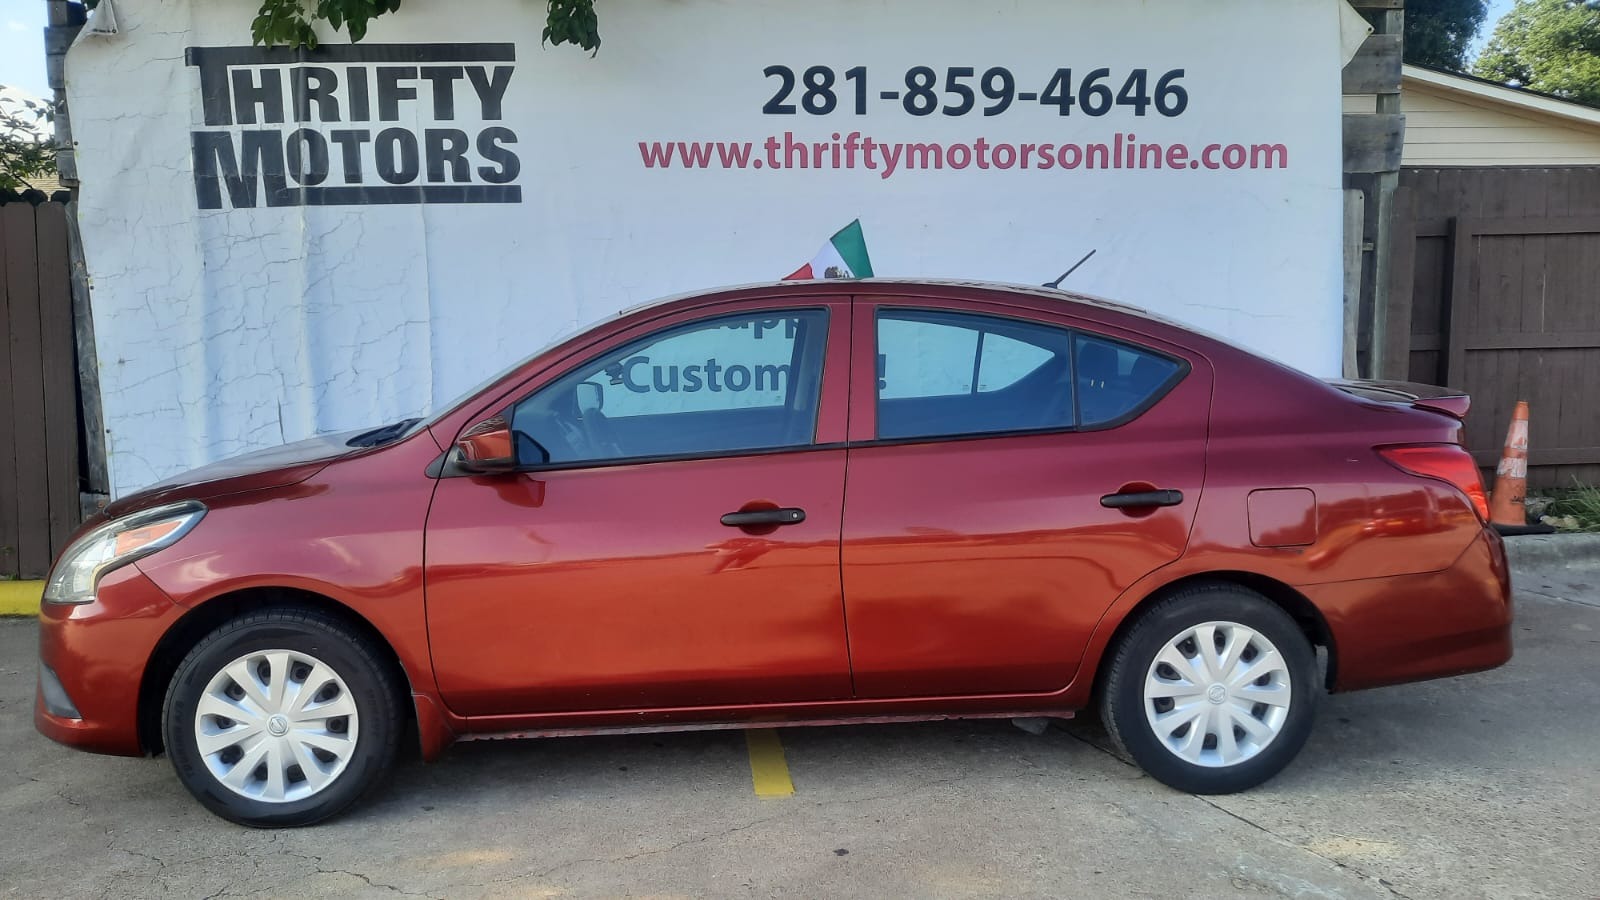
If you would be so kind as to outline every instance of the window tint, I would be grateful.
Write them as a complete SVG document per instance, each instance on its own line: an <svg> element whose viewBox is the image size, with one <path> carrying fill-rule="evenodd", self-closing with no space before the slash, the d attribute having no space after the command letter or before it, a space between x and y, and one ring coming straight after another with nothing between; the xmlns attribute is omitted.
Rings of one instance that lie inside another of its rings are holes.
<svg viewBox="0 0 1600 900"><path fill-rule="evenodd" d="M965 395L972 392L973 362L978 350L979 330L945 322L918 321L880 316L878 323L879 400Z"/></svg>
<svg viewBox="0 0 1600 900"><path fill-rule="evenodd" d="M1053 351L1040 346L1004 336L998 333L987 333L983 335L982 351L979 357L978 392L1001 390L1010 386L1041 367L1055 355Z"/></svg>
<svg viewBox="0 0 1600 900"><path fill-rule="evenodd" d="M1074 415L1070 377L1071 333L1064 329L1002 318L932 311L880 311L877 323L878 376L877 435L883 439L1021 431L1072 427Z"/></svg>
<svg viewBox="0 0 1600 900"><path fill-rule="evenodd" d="M1076 382L1081 426L1091 426L1117 420L1144 404L1150 397L1167 385L1180 368L1180 364L1170 359L1121 343L1080 334L1076 338Z"/></svg>
<svg viewBox="0 0 1600 900"><path fill-rule="evenodd" d="M511 418L521 458L559 464L667 456L712 454L803 445L813 440L826 341L827 313L819 309L721 318L663 331L581 366L517 404Z"/></svg>

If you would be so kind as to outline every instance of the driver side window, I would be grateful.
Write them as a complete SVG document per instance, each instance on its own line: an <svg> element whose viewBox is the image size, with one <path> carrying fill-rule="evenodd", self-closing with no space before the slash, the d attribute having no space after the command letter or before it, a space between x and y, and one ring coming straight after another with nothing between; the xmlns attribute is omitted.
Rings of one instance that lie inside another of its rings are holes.
<svg viewBox="0 0 1600 900"><path fill-rule="evenodd" d="M824 310L794 310L721 317L660 331L580 366L516 404L510 421L520 458L554 465L681 456L713 455L808 445L813 440L826 344L827 314Z"/></svg>

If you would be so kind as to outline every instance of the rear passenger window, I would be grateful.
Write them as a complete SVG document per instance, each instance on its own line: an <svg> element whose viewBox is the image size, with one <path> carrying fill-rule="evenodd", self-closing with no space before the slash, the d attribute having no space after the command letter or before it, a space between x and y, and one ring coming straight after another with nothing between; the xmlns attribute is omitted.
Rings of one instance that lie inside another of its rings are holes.
<svg viewBox="0 0 1600 900"><path fill-rule="evenodd" d="M1071 428L1074 416L1071 380L1071 331L1004 318L922 311L882 311L878 318L878 437L883 439L961 435Z"/></svg>
<svg viewBox="0 0 1600 900"><path fill-rule="evenodd" d="M1116 424L1141 410L1176 381L1183 363L1138 347L1053 326L1000 317L916 310L880 310L877 320L877 438L884 439L924 438L1087 428Z"/></svg>
<svg viewBox="0 0 1600 900"><path fill-rule="evenodd" d="M1168 358L1121 343L1080 334L1076 338L1076 382L1079 408L1079 426L1089 427L1116 421L1143 406L1154 395L1168 386L1180 368L1180 364Z"/></svg>

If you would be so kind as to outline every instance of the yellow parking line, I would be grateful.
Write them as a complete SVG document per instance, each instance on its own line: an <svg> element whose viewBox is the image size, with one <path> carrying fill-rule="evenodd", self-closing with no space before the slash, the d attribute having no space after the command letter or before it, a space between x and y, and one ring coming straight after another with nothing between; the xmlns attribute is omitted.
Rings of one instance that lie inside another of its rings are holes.
<svg viewBox="0 0 1600 900"><path fill-rule="evenodd" d="M0 580L0 615L34 615L38 613L44 582L35 580L25 581Z"/></svg>
<svg viewBox="0 0 1600 900"><path fill-rule="evenodd" d="M763 798L792 796L795 791L788 769L781 743L775 730L770 729L746 730L748 750L753 784L756 795Z"/></svg>

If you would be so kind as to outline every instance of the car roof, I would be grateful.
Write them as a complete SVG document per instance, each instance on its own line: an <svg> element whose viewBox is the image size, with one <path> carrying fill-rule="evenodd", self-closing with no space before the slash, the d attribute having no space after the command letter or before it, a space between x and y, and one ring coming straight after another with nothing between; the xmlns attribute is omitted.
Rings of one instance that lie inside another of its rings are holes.
<svg viewBox="0 0 1600 900"><path fill-rule="evenodd" d="M1175 339L1196 352L1238 354L1280 365L1234 340L1202 327L1136 306L1095 295L1044 286L972 279L938 278L890 278L876 277L859 279L780 280L686 292L632 307L607 320L607 324L642 313L664 314L674 303L687 305L795 293L830 296L871 295L891 296L930 288L929 297L958 298L965 292L981 292L993 300L999 295L1026 300L1031 308L1064 304L1078 308L1062 310L1167 340ZM1141 327L1143 322L1155 326L1152 330ZM1111 313L1111 320L1097 314Z"/></svg>
<svg viewBox="0 0 1600 900"><path fill-rule="evenodd" d="M685 292L649 301L621 310L618 318L686 301L731 298L747 294L813 291L823 288L827 294L893 293L896 288L934 288L944 290L969 290L1016 295L1082 305L1192 331L1193 327L1139 307L1095 295L1044 286L972 279L938 278L899 278L873 277L855 279L775 280Z"/></svg>

